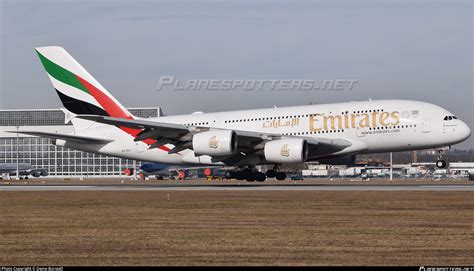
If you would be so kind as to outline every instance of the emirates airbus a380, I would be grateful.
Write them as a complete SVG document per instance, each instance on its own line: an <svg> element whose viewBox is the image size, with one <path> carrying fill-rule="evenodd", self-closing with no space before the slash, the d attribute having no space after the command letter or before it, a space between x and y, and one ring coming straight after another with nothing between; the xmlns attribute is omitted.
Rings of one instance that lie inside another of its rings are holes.
<svg viewBox="0 0 474 271"><path fill-rule="evenodd" d="M445 147L466 140L471 134L470 128L446 109L430 103L407 100L381 100L287 107L158 117L146 119L135 117L122 105L71 56L63 48L53 46L36 48L37 53L51 81L65 108L76 116L71 120L76 131L72 134L62 134L33 131L19 131L25 134L53 138L54 144L88 152L137 160L172 164L207 165L226 165L238 168L231 174L238 179L263 181L268 177L275 177L280 181L287 176L277 168L281 164L323 160L335 164L349 164L354 162L356 154L416 150ZM264 173L256 171L255 166L260 164L274 165L274 169ZM445 161L439 160L438 165L443 168Z"/></svg>

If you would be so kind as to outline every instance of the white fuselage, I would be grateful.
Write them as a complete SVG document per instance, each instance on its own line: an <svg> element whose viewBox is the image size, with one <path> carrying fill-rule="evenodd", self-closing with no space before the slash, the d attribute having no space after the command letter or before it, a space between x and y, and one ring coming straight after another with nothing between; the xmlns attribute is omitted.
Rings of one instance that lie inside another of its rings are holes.
<svg viewBox="0 0 474 271"><path fill-rule="evenodd" d="M181 124L192 127L204 127L240 131L246 131L277 134L285 136L311 138L337 138L349 140L353 145L335 154L334 156L362 153L391 152L443 147L461 142L470 136L470 128L462 121L452 117L450 112L438 106L429 103L406 100L380 100L376 101L353 102L287 107L213 113L197 113L188 115L166 116L145 120L166 123ZM75 134L105 137L115 139L110 143L101 146L68 142L58 140L58 144L77 149L102 154L145 161L176 164L190 163L201 164L213 164L207 156L194 157L193 150L185 150L175 154L170 154L166 151L158 148L148 149L148 145L142 142L134 142L133 137L116 127L107 125L98 124L91 128L78 131Z"/></svg>

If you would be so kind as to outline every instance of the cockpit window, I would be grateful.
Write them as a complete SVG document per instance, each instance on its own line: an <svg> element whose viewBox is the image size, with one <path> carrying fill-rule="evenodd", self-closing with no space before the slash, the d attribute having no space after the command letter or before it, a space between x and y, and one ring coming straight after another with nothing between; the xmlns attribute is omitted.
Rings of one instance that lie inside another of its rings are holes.
<svg viewBox="0 0 474 271"><path fill-rule="evenodd" d="M445 121L449 120L458 119L454 116L445 116L444 119Z"/></svg>

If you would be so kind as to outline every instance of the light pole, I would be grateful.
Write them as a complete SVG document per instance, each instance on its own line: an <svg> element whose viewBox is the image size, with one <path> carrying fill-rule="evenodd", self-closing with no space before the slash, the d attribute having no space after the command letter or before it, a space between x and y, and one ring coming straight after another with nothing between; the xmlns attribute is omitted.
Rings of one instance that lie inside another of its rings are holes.
<svg viewBox="0 0 474 271"><path fill-rule="evenodd" d="M393 161L392 152L390 152L390 181L394 180L393 179Z"/></svg>
<svg viewBox="0 0 474 271"><path fill-rule="evenodd" d="M17 132L16 143L16 179L18 180L20 179L19 172L19 127L17 124L16 128Z"/></svg>
<svg viewBox="0 0 474 271"><path fill-rule="evenodd" d="M137 165L136 160L133 160L133 180L137 180L137 174L136 170L137 171L136 167Z"/></svg>

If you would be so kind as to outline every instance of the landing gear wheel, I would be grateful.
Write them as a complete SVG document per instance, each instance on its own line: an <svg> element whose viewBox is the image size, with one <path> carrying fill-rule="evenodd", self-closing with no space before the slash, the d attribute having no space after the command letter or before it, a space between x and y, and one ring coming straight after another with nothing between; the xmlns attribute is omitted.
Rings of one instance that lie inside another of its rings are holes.
<svg viewBox="0 0 474 271"><path fill-rule="evenodd" d="M260 172L255 172L254 175L255 180L258 182L262 182L266 180L266 175L264 173Z"/></svg>
<svg viewBox="0 0 474 271"><path fill-rule="evenodd" d="M234 174L235 176L234 172L230 171L226 171L225 174L225 178L227 179L231 179L235 178Z"/></svg>
<svg viewBox="0 0 474 271"><path fill-rule="evenodd" d="M250 175L252 174L252 170L249 168L245 168L240 171L244 177L245 178L246 178Z"/></svg>
<svg viewBox="0 0 474 271"><path fill-rule="evenodd" d="M271 169L266 171L266 176L269 178L274 178L276 176L277 172L275 170Z"/></svg>
<svg viewBox="0 0 474 271"><path fill-rule="evenodd" d="M243 172L238 172L240 171L236 172L233 174L235 179L239 180L240 181L245 179L243 174L241 173Z"/></svg>
<svg viewBox="0 0 474 271"><path fill-rule="evenodd" d="M436 166L439 168L441 168L441 169L446 167L446 161L444 160L439 160L436 162Z"/></svg>
<svg viewBox="0 0 474 271"><path fill-rule="evenodd" d="M436 163L436 167L441 169L446 167L447 166L446 155L444 149L439 149L438 152L437 159L438 159Z"/></svg>
<svg viewBox="0 0 474 271"><path fill-rule="evenodd" d="M282 172L277 172L275 177L276 177L277 180L281 181L286 179L286 173Z"/></svg>
<svg viewBox="0 0 474 271"><path fill-rule="evenodd" d="M248 182L254 182L255 180L255 179L253 175L254 174L252 174L248 176L244 179Z"/></svg>

